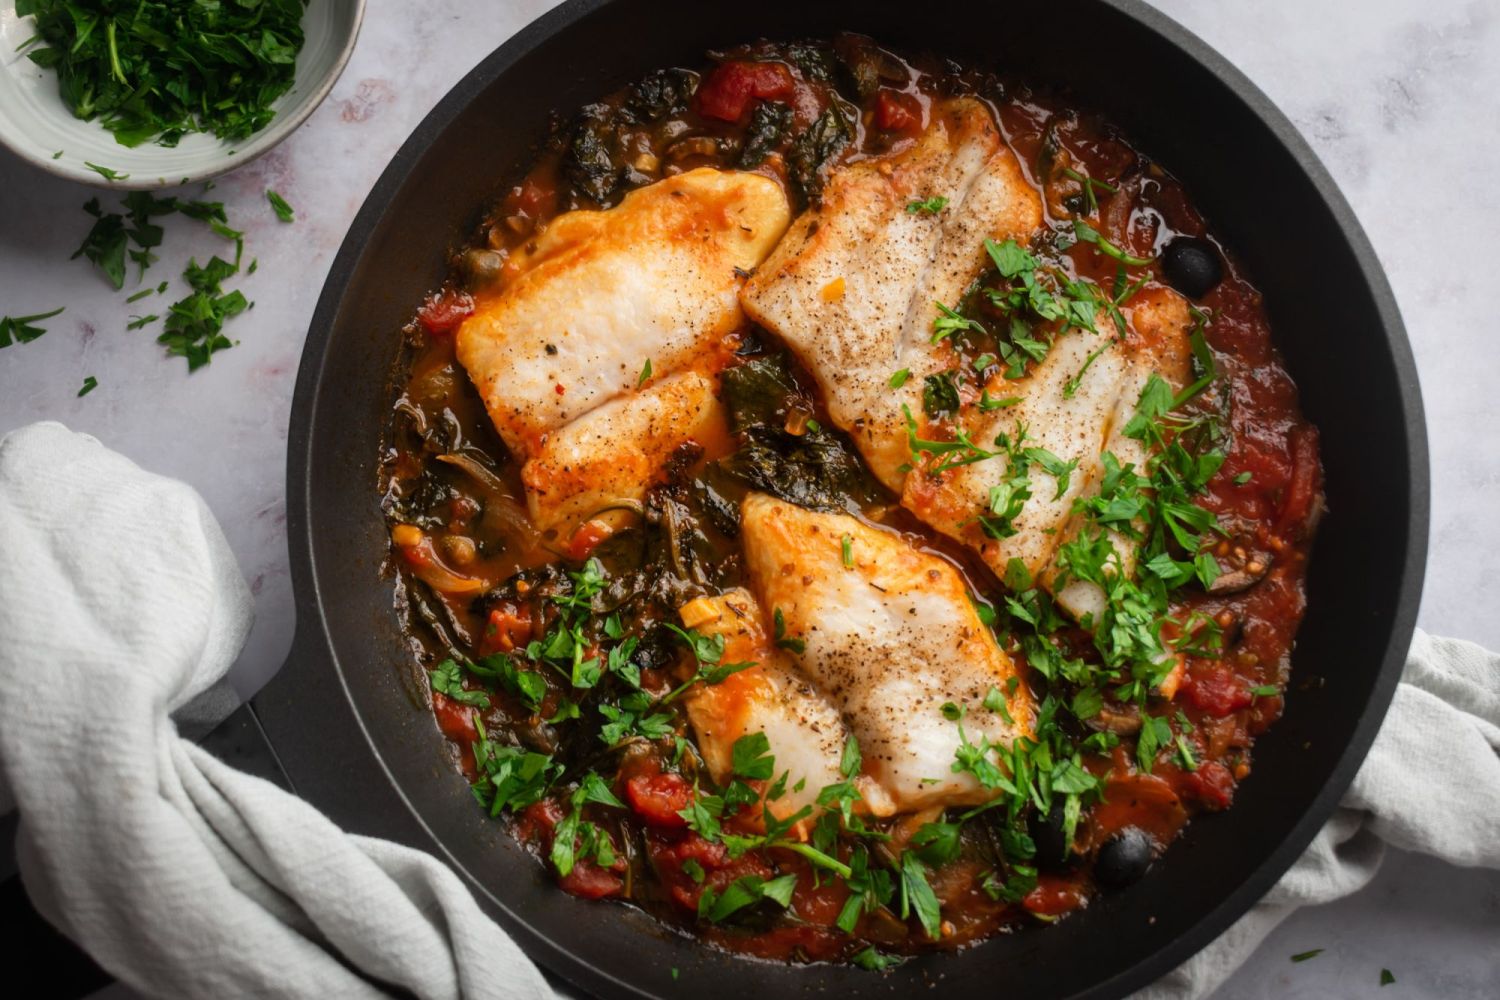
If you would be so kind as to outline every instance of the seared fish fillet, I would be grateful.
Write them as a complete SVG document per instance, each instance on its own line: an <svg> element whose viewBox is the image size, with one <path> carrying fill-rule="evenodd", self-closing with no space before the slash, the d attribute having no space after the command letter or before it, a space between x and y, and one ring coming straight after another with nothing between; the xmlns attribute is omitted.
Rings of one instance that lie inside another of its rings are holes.
<svg viewBox="0 0 1500 1000"><path fill-rule="evenodd" d="M604 405L634 392L648 360L657 379L693 368L712 376L726 352L725 338L744 324L737 297L744 273L763 259L789 224L789 206L780 186L764 176L702 168L671 177L628 194L617 207L606 211L574 211L555 218L533 242L508 260L498 291L483 299L457 332L456 353L481 395L494 426L518 460L534 459L528 501L539 522L556 525L576 513L597 495L576 472L580 465L597 466L605 455L583 456L579 449L602 445L607 431L617 454L658 456L671 449L662 428L687 429L704 411L683 394L605 416L574 431L569 426ZM629 487L624 470L616 470L608 486L615 496L639 496L645 483ZM567 483L546 478L561 470ZM667 403L683 404L668 414Z"/></svg>
<svg viewBox="0 0 1500 1000"><path fill-rule="evenodd" d="M1019 398L1018 404L987 414L973 413L968 419L970 438L988 448L1000 433L1012 440L1024 428L1022 447L1044 448L1063 461L1077 464L1064 476L1055 477L1036 464L1027 466L1032 495L1011 522L1015 534L997 539L985 534L977 518L988 510L991 488L1010 476L1004 455L951 469L936 478L917 472L906 480L902 503L928 524L975 549L1002 578L1012 558L1050 587L1057 576L1050 568L1057 548L1079 529L1070 511L1076 498L1097 494L1103 473L1102 452L1109 451L1123 464L1142 471L1148 455L1141 443L1121 433L1135 411L1142 390L1153 372L1179 390L1190 372L1189 330L1192 322L1184 299L1160 286L1139 292L1130 311L1130 336L1121 341L1114 325L1101 313L1094 332L1074 330L1057 337L1046 358L1017 380L994 379L987 388L992 398ZM1096 585L1073 581L1054 596L1078 620L1103 608L1103 596ZM1134 544L1119 536L1115 537L1123 573L1134 571Z"/></svg>
<svg viewBox="0 0 1500 1000"><path fill-rule="evenodd" d="M639 499L680 444L727 434L724 416L711 380L690 370L655 382L637 392L612 400L550 434L523 467L521 476L533 525L541 531L582 520L610 502L622 498Z"/></svg>
<svg viewBox="0 0 1500 1000"><path fill-rule="evenodd" d="M764 732L775 760L775 775L789 774L785 794L767 803L775 815L784 818L807 806L814 806L820 789L841 782L840 760L849 733L838 711L811 682L788 662L787 655L768 639L763 611L749 592L737 588L718 597L697 599L682 607L683 623L705 635L722 634L726 640L723 663L753 662L758 665L733 674L717 685L695 685L686 697L685 706L701 752L713 778L723 786L733 777L732 750L734 742L745 735ZM894 807L874 783L863 777L855 778L870 812L888 816Z"/></svg>
<svg viewBox="0 0 1500 1000"><path fill-rule="evenodd" d="M940 708L949 701L968 710L961 724L971 743L985 737L1000 746L1032 731L1033 705L1024 683L1008 690L1017 670L977 615L960 574L942 559L912 547L905 539L847 515L813 512L761 494L751 494L742 504L742 533L751 585L765 609L782 613L787 635L805 642L804 650L787 654L838 710L859 740L866 774L884 789L898 812L987 801L994 793L981 787L972 774L951 771L960 742L959 724L945 718ZM981 705L991 688L998 688L1006 698L1011 721ZM843 538L849 537L852 569L843 565Z"/></svg>
<svg viewBox="0 0 1500 1000"><path fill-rule="evenodd" d="M947 347L931 345L937 301L953 307L986 266L984 239L1028 241L1041 222L1041 202L999 134L989 110L975 100L958 98L935 107L930 127L907 149L837 169L829 178L820 206L801 215L740 294L747 315L784 339L818 381L833 422L851 434L877 478L899 493L908 456L901 403L919 413L922 376L947 368ZM907 210L913 200L946 197L947 207L935 214ZM900 391L890 388L891 374L906 367L912 374Z"/></svg>

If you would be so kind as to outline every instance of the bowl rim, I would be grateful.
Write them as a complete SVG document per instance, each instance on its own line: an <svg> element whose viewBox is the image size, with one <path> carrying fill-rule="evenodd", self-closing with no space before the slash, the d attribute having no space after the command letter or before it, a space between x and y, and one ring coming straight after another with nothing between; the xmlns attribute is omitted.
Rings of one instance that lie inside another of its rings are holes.
<svg viewBox="0 0 1500 1000"><path fill-rule="evenodd" d="M353 0L353 23L331 67L311 90L311 96L288 113L278 114L272 122L239 148L218 153L213 165L169 177L132 174L119 180L109 180L88 167L53 158L51 153L43 155L32 145L19 141L4 129L0 129L0 144L20 159L50 175L105 190L158 190L206 181L227 173L256 160L284 141L321 106L346 69L360 35L367 7L367 0Z"/></svg>

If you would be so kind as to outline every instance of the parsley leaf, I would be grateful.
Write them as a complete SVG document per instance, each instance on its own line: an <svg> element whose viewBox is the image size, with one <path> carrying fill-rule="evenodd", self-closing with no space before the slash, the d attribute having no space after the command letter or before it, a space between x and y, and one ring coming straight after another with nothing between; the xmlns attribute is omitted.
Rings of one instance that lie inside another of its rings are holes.
<svg viewBox="0 0 1500 1000"><path fill-rule="evenodd" d="M941 196L933 196L926 199L913 201L907 204L906 211L912 214L925 214L934 215L939 213L948 205L948 198Z"/></svg>
<svg viewBox="0 0 1500 1000"><path fill-rule="evenodd" d="M935 940L941 937L940 905L928 880L926 867L914 852L908 851L901 856L900 867L900 915L904 919L914 912L928 937Z"/></svg>
<svg viewBox="0 0 1500 1000"><path fill-rule="evenodd" d="M266 196L280 222L285 223L293 223L295 216L294 209L277 191L267 189Z"/></svg>
<svg viewBox="0 0 1500 1000"><path fill-rule="evenodd" d="M8 347L13 343L29 343L45 334L46 330L33 324L43 320L49 319L63 313L65 306L45 313L18 317L0 317L0 348Z"/></svg>

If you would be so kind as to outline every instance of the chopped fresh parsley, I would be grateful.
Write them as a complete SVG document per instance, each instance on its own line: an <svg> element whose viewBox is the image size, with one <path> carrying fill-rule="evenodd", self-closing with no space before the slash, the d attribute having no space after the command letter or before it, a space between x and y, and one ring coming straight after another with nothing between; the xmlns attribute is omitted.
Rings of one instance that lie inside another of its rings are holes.
<svg viewBox="0 0 1500 1000"><path fill-rule="evenodd" d="M1389 969L1382 968L1380 972L1379 983L1381 987L1385 986L1395 984L1396 980L1394 976Z"/></svg>
<svg viewBox="0 0 1500 1000"><path fill-rule="evenodd" d="M948 198L941 196L933 196L926 199L913 201L907 204L906 211L913 214L925 214L934 215L939 213L948 205Z"/></svg>
<svg viewBox="0 0 1500 1000"><path fill-rule="evenodd" d="M482 709L490 706L490 698L484 691L471 691L464 688L462 683L463 671L456 661L450 658L443 661L433 670L429 672L430 683L433 691L440 693L461 704Z"/></svg>
<svg viewBox="0 0 1500 1000"><path fill-rule="evenodd" d="M805 640L787 635L784 616L781 608L776 608L773 614L774 642L777 647L787 649L800 655L805 652L806 646Z"/></svg>
<svg viewBox="0 0 1500 1000"><path fill-rule="evenodd" d="M129 178L130 174L117 171L112 168L85 161L84 166L95 172L108 181L113 182L124 180Z"/></svg>
<svg viewBox="0 0 1500 1000"><path fill-rule="evenodd" d="M285 223L290 223L294 221L295 215L294 209L277 191L267 189L266 196L280 222Z"/></svg>
<svg viewBox="0 0 1500 1000"><path fill-rule="evenodd" d="M845 569L853 569L855 564L852 551L853 541L852 536L846 534L841 537L841 562Z"/></svg>
<svg viewBox="0 0 1500 1000"><path fill-rule="evenodd" d="M84 380L82 386L77 393L77 396L81 398L97 387L98 383L96 376L87 376Z"/></svg>
<svg viewBox="0 0 1500 1000"><path fill-rule="evenodd" d="M1094 245L1099 251L1123 264L1131 266L1145 266L1151 264L1155 258L1144 258L1131 255L1113 244L1086 222L1080 219L1074 219L1074 233L1080 241Z"/></svg>
<svg viewBox="0 0 1500 1000"><path fill-rule="evenodd" d="M297 55L303 44L304 0L260 0L254 3L183 3L148 0L126 6L81 0L16 0L17 16L33 16L39 44L27 54L36 65L56 71L60 96L77 119L99 121L122 146L133 147L151 140L170 148L189 132L210 132L227 141L243 140L266 126L274 117L273 103L293 85ZM110 169L86 164L111 180L124 178Z"/></svg>
<svg viewBox="0 0 1500 1000"><path fill-rule="evenodd" d="M853 956L851 960L857 967L871 971L881 971L901 965L907 960L904 956L884 954L876 950L874 946L869 946Z"/></svg>
<svg viewBox="0 0 1500 1000"><path fill-rule="evenodd" d="M909 368L903 368L892 374L889 380L889 384L892 389L898 389L906 383L912 374Z"/></svg>
<svg viewBox="0 0 1500 1000"><path fill-rule="evenodd" d="M652 361L648 358L645 362L639 374L636 387L637 389L641 388L652 375Z"/></svg>
<svg viewBox="0 0 1500 1000"><path fill-rule="evenodd" d="M0 316L0 348L8 347L13 343L28 343L44 335L46 330L34 324L52 318L62 313L65 307L60 307L49 312L18 317Z"/></svg>
<svg viewBox="0 0 1500 1000"><path fill-rule="evenodd" d="M1300 963L1314 958L1323 953L1324 948L1318 948L1292 955L1290 960L1294 963Z"/></svg>

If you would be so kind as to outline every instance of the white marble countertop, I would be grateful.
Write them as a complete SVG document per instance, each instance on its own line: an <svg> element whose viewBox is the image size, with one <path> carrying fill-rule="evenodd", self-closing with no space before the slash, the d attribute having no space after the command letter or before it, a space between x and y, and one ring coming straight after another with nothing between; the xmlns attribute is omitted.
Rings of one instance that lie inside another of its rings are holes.
<svg viewBox="0 0 1500 1000"><path fill-rule="evenodd" d="M182 478L200 489L223 525L257 597L257 623L234 676L247 696L279 666L290 644L293 617L284 528L284 462L290 400L305 331L326 272L350 221L390 156L432 105L478 60L552 3L548 1L429 0L421 4L372 4L358 49L331 97L298 132L270 155L222 179L210 197L223 200L260 268L240 285L257 306L227 331L240 343L190 378L182 361L165 359L149 332L126 332L129 314L161 311L168 299L126 305L85 261L67 260L90 225L79 206L96 192L43 175L0 151L0 316L67 308L40 340L0 351L0 433L44 417L89 432L153 470ZM1483 431L1497 414L1500 358L1486 321L1497 282L1481 254L1500 234L1500 4L1493 0L1364 0L1356 15L1343 0L1156 0L1157 5L1222 51L1270 95L1312 142L1355 207L1386 267L1408 325L1425 391L1433 471L1432 546L1420 623L1426 629L1500 647L1500 526L1492 515L1500 501L1500 436ZM1216 995L1221 1000L1286 996L1350 997L1375 995L1380 968L1390 968L1398 981L1389 996L1493 997L1500 979L1500 874L1454 870L1434 861L1391 854L1377 881L1355 897L1293 916ZM223 244L196 224L169 219L166 247L152 279L174 278L189 253L204 259ZM297 223L280 225L263 199L265 188L277 189L298 209ZM1291 953L1326 948L1318 960L1291 965ZM100 382L87 398L74 395L89 374Z"/></svg>

